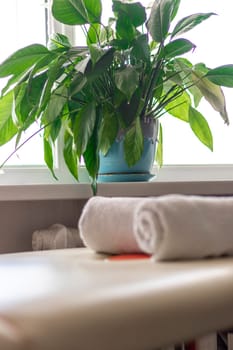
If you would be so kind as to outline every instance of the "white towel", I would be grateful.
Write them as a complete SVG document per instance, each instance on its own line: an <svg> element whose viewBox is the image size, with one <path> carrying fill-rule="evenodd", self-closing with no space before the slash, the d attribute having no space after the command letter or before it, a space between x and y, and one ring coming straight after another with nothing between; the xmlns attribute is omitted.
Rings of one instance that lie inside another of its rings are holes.
<svg viewBox="0 0 233 350"><path fill-rule="evenodd" d="M153 255L156 260L195 259L225 255L233 255L233 197L211 197L176 195L165 195L167 196L144 198L115 198L93 197L88 201L83 210L79 223L80 235L86 246L98 252L103 252L113 254L145 252Z"/></svg>
<svg viewBox="0 0 233 350"><path fill-rule="evenodd" d="M134 253L141 252L141 249L139 248L134 235L133 230L134 215L136 207L142 199L136 198L108 198L97 196L89 199L84 208L79 221L79 227L80 235L85 245L97 252L117 254L118 253L127 253L131 252Z"/></svg>
<svg viewBox="0 0 233 350"><path fill-rule="evenodd" d="M79 234L78 230L74 228L69 228L61 224L55 224L43 230L37 230L33 232L32 237L32 248L34 251L41 250L60 249L78 247L82 247L83 245L82 241Z"/></svg>
<svg viewBox="0 0 233 350"><path fill-rule="evenodd" d="M140 203L137 207L134 218L134 233L141 250L154 255L155 260L194 259L224 255L233 255L233 197L206 197L196 196L168 195L155 198L149 198Z"/></svg>

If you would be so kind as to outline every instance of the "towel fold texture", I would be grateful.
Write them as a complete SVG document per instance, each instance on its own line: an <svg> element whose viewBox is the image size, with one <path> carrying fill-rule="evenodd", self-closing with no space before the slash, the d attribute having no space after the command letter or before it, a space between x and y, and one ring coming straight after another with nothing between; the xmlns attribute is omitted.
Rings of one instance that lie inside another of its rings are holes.
<svg viewBox="0 0 233 350"><path fill-rule="evenodd" d="M61 224L54 224L47 228L48 229L34 231L32 235L32 249L35 251L39 250L62 249L67 248L82 247L83 243L78 232L77 228L73 228L67 227Z"/></svg>
<svg viewBox="0 0 233 350"><path fill-rule="evenodd" d="M80 236L86 246L97 252L116 254L127 253L131 252L136 253L141 252L133 232L134 215L136 207L140 203L140 198L108 198L95 196L88 200L82 212L79 222L79 226Z"/></svg>
<svg viewBox="0 0 233 350"><path fill-rule="evenodd" d="M229 197L207 197L195 196L173 195L168 195L153 199L148 198L138 205L135 212L134 221L134 233L139 246L143 251L154 255L155 260L192 259L202 258L212 256L229 255L233 255L233 198Z"/></svg>
<svg viewBox="0 0 233 350"><path fill-rule="evenodd" d="M97 252L114 253L132 253L143 252L154 255L155 260L194 259L226 255L233 255L233 197L211 197L176 195L165 195L158 197L136 198L113 198L95 197L89 200L83 210L79 223L80 235L86 245Z"/></svg>

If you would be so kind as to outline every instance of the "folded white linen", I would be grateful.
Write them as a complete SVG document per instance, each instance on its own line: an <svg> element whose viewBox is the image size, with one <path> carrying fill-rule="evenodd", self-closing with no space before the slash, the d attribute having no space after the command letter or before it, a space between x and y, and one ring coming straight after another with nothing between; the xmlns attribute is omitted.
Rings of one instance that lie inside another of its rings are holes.
<svg viewBox="0 0 233 350"><path fill-rule="evenodd" d="M89 199L84 208L78 223L80 236L86 246L97 252L117 254L122 253L136 253L141 252L141 249L139 248L134 235L133 230L134 215L136 207L142 200L141 198L109 198L97 196Z"/></svg>
<svg viewBox="0 0 233 350"><path fill-rule="evenodd" d="M173 194L159 197L135 198L117 198L93 197L85 205L78 224L81 238L86 246L98 252L103 252L113 254L144 252L153 255L155 260L195 259L225 255L233 255L233 197L212 197L177 195Z"/></svg>
<svg viewBox="0 0 233 350"><path fill-rule="evenodd" d="M32 248L34 251L41 250L60 249L78 247L82 247L83 244L78 231L77 228L69 228L61 224L54 224L47 228L48 229L34 231L32 235Z"/></svg>
<svg viewBox="0 0 233 350"><path fill-rule="evenodd" d="M134 222L134 233L137 241L142 251L154 255L155 260L192 259L225 255L233 255L233 197L208 197L196 196L174 195L167 195L155 198L148 198L142 201L137 207L135 211Z"/></svg>

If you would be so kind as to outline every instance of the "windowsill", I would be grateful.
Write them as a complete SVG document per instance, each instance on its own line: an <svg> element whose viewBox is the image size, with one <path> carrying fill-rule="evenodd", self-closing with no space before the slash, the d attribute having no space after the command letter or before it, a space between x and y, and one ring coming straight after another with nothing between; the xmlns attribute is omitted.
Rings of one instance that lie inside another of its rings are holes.
<svg viewBox="0 0 233 350"><path fill-rule="evenodd" d="M224 166L165 166L158 172L157 177L150 182L102 183L98 185L98 195L107 196L153 196L174 193L199 195L233 195L233 165L226 165ZM5 170L3 176L0 176L0 201L44 200L86 199L92 197L92 190L85 169L80 168L80 183L76 182L71 176L63 173L58 174L59 181L54 180L48 170L42 169L32 170L25 168L20 172L16 169L9 169ZM157 169L154 169L155 174Z"/></svg>
<svg viewBox="0 0 233 350"><path fill-rule="evenodd" d="M103 196L152 196L163 195L173 193L199 195L233 195L233 181L221 181L157 181L151 182L117 183L111 183L99 184L97 194ZM87 199L92 196L92 190L90 185L77 183L78 184L73 184L23 185L0 185L0 201L41 200L48 200Z"/></svg>

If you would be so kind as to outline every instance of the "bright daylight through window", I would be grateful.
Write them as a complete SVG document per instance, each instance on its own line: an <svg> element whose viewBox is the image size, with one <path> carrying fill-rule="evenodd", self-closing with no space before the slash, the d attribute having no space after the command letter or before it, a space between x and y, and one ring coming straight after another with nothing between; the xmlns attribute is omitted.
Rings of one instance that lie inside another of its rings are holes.
<svg viewBox="0 0 233 350"><path fill-rule="evenodd" d="M233 148L233 90L225 88L224 90L230 122L230 126L226 126L219 116L204 100L202 106L203 115L207 118L212 130L214 142L214 151L213 153L199 142L195 137L192 132L188 133L189 126L175 118L166 115L163 119L164 131L164 163L169 164L233 164L233 155L231 151ZM192 13L203 12L213 12L218 15L212 17L207 21L205 21L188 33L189 39L197 46L194 52L189 54L188 58L192 55L191 63L205 62L211 68L223 65L226 61L233 64L233 53L232 46L229 42L229 38L228 34L231 26L233 5L232 1L226 0L186 0L181 1L180 16L188 15Z"/></svg>
<svg viewBox="0 0 233 350"><path fill-rule="evenodd" d="M0 30L2 34L0 58L1 62L15 51L27 45L34 43L46 44L47 38L47 21L46 8L43 0L9 0L6 2L0 1ZM39 137L34 138L13 157L8 161L7 165L44 165L42 142L40 135ZM14 149L15 140L0 148L0 162L2 163L5 159ZM5 81L1 78L0 83L0 88L4 85ZM35 127L34 127L29 134L35 132Z"/></svg>
<svg viewBox="0 0 233 350"><path fill-rule="evenodd" d="M227 106L230 122L230 126L226 126L223 121L219 117L218 112L214 113L203 100L202 107L203 113L210 124L214 140L214 151L213 153L199 142L195 137L190 128L189 125L173 117L165 115L161 118L164 132L164 164L176 165L205 164L233 164L233 154L231 151L233 148L233 92L230 88L224 90L226 96ZM181 4L178 16L181 18L187 15L200 12L213 12L217 14L207 21L205 21L191 31L188 35L189 39L197 46L194 52L190 53L192 62L196 63L204 61L211 69L227 62L233 62L233 51L230 43L228 34L232 19L233 2L228 0L181 0ZM42 0L10 0L0 4L0 27L1 33L5 33L0 54L0 62L17 49L31 43L40 43L44 44L46 41L46 14L45 7ZM25 164L30 165L36 164L38 165L43 164L43 153L42 144L39 137L30 141L27 146L20 151L19 155L11 159L9 165ZM11 147L5 146L1 149L0 156L0 162L12 151L12 143ZM109 16L111 4L111 0L103 0L104 5L103 14ZM77 45L81 45L85 44L82 39L80 33L76 33L75 39ZM142 5L148 5L148 0L142 0ZM9 18L11 18L11 27L9 27Z"/></svg>

